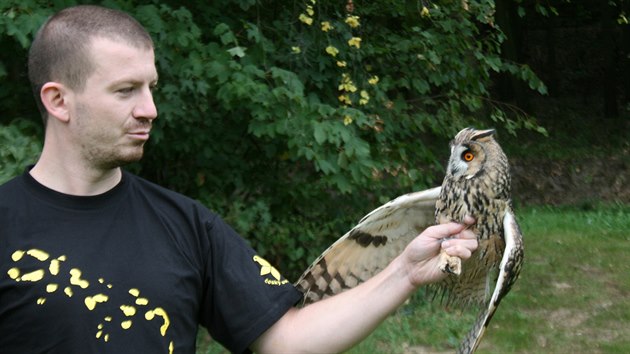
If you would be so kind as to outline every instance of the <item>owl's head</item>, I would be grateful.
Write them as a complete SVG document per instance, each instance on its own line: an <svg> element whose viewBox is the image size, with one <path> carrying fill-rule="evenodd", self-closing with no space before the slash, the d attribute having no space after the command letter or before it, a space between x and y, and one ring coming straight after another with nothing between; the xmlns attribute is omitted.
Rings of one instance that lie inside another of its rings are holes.
<svg viewBox="0 0 630 354"><path fill-rule="evenodd" d="M473 178L491 166L502 168L507 162L507 158L498 144L493 137L495 129L483 130L477 130L473 128L465 128L458 133L450 143L451 153L447 168L447 176L452 176L455 178L463 177L467 179ZM498 163L502 167L496 166Z"/></svg>

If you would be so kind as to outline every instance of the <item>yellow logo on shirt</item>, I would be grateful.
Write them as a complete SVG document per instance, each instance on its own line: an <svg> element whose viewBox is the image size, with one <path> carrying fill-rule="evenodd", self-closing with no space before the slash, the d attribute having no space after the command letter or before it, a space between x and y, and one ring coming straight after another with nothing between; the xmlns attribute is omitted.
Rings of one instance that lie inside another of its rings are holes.
<svg viewBox="0 0 630 354"><path fill-rule="evenodd" d="M271 285L275 285L277 286L287 284L288 280L282 278L280 272L267 261L261 257L256 255L252 259L259 264L261 268L260 273L261 276L266 276L271 275L271 277L266 277L264 280L265 284Z"/></svg>
<svg viewBox="0 0 630 354"><path fill-rule="evenodd" d="M94 311L99 304L110 301L109 293L113 291L113 285L107 283L102 277L95 281L83 278L83 274L80 269L71 267L66 256L53 257L49 253L39 249L31 249L27 250L16 250L11 256L12 261L17 265L29 258L33 258L41 264L41 268L29 271L25 271L17 266L12 268L7 271L8 276L16 282L46 282L46 293L37 299L36 304L45 308L47 297L60 296L71 301L77 292L82 289L86 289L103 292L94 293L83 298L83 302L87 311ZM153 321L156 317L162 320L162 324L160 328L160 334L165 338L171 321L166 311L160 307L153 308L149 306L149 300L141 296L139 289L132 288L127 291L131 296L132 303L120 304L119 308L122 313L122 321L118 324L124 331L132 328L133 321L140 321L141 317L136 315L143 311L145 321ZM105 316L95 330L95 339L109 342L110 336L108 328L114 324L116 318L121 318L120 313ZM168 352L173 353L174 343L170 340Z"/></svg>

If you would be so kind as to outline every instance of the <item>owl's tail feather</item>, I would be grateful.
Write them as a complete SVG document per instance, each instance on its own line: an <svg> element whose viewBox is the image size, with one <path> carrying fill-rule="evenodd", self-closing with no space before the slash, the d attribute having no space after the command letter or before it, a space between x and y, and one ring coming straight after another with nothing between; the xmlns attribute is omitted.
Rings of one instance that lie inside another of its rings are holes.
<svg viewBox="0 0 630 354"><path fill-rule="evenodd" d="M482 308L472 328L461 343L457 351L458 354L470 354L474 353L477 348L490 321L496 309L496 307L488 309L489 308Z"/></svg>

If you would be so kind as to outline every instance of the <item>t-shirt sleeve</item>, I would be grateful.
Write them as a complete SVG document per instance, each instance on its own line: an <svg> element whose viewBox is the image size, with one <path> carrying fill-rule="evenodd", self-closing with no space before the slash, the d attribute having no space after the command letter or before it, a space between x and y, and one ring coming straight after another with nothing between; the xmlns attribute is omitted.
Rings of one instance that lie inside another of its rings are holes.
<svg viewBox="0 0 630 354"><path fill-rule="evenodd" d="M207 328L212 337L233 353L247 352L250 344L279 319L301 298L302 294L287 280L281 276L277 269L256 254L246 241L219 217L215 216L205 224L209 245L206 266L205 283L200 317L200 323Z"/></svg>

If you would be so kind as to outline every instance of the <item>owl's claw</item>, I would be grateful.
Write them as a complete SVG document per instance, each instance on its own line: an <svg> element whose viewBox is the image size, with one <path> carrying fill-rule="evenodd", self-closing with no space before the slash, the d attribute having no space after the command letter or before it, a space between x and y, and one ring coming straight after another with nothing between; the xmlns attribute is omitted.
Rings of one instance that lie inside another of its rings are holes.
<svg viewBox="0 0 630 354"><path fill-rule="evenodd" d="M449 256L446 252L442 251L440 255L438 266L441 271L445 273L457 275L461 275L461 258L453 256Z"/></svg>

